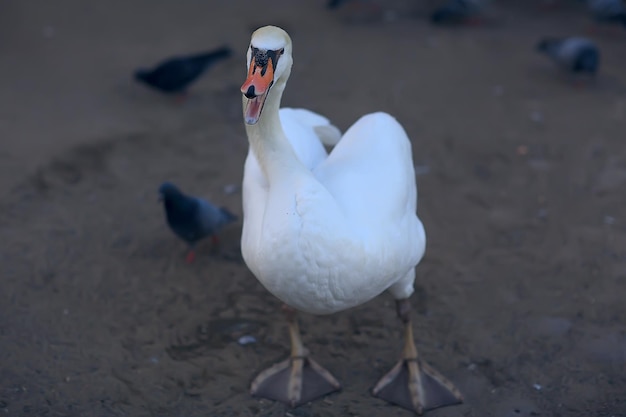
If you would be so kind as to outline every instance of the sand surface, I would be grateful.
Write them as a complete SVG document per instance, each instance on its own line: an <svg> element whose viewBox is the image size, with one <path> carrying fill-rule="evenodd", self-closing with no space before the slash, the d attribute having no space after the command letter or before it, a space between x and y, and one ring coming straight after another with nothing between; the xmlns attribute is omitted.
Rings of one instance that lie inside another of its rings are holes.
<svg viewBox="0 0 626 417"><path fill-rule="evenodd" d="M385 20L326 10L322 1L101 1L8 1L0 14L0 261L0 416L408 416L412 414L369 395L369 388L396 362L401 346L401 330L390 295L382 295L364 306L328 317L300 316L304 340L317 360L333 372L343 384L343 391L293 410L249 395L249 382L262 368L288 355L288 340L279 302L262 287L244 265L240 252L241 222L222 232L219 247L201 243L195 264L184 263L185 246L167 230L156 189L168 179L241 215L241 193L225 193L240 183L247 144L241 116L239 87L245 76L244 56L251 31L265 24L281 25L293 36L295 63L283 105L305 107L329 116L343 131L363 113L384 110L396 116L412 138L420 198L417 210L427 229L428 250L417 270L414 324L420 355L456 383L466 397L466 404L430 411L428 416L626 416L626 385L626 33L596 37L603 53L602 72L595 86L573 89L533 47L540 36L584 33L590 22L579 7L564 1L562 10L538 12L539 2L498 2L498 23L490 27L447 29L430 27L421 14L430 6L408 1L379 2L388 7ZM183 105L132 82L132 70L172 55L213 48L228 43L236 53L195 84ZM239 345L240 336L254 336L256 343Z"/></svg>

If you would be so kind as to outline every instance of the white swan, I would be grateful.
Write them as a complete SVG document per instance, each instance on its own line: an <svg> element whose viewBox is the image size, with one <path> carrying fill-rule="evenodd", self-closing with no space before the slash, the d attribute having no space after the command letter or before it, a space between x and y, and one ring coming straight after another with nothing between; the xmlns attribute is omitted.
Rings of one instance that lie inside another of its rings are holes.
<svg viewBox="0 0 626 417"><path fill-rule="evenodd" d="M402 360L374 387L374 394L420 413L424 410L460 402L461 395L452 384L426 364L418 360L411 331L409 298L413 291L414 270L425 251L425 231L416 214L417 195L410 141L400 124L388 114L376 113L363 116L343 135L323 117L304 109L279 109L281 98L292 67L292 44L287 32L273 26L267 26L254 31L247 55L248 75L242 87L245 124L250 146L244 170L242 254L248 267L266 288L285 303L292 344L292 354L290 358L261 373L252 383L252 394L297 405L338 389L340 385L331 374L310 358L300 339L294 309L315 314L329 314L363 304L387 290L398 300L398 313L404 322L406 342ZM322 143L336 146L328 156ZM408 375L409 384L396 383L405 380L404 373Z"/></svg>

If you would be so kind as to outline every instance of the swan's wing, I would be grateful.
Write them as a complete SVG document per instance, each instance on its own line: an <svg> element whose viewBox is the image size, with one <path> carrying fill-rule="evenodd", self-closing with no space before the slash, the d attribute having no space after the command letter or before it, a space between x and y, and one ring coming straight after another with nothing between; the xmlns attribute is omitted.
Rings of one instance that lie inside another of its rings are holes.
<svg viewBox="0 0 626 417"><path fill-rule="evenodd" d="M413 291L414 268L425 253L426 238L424 228L416 213L417 191L410 141L401 125L390 115L383 113L374 113L363 117L350 127L325 161L314 170L314 174L330 193L343 214L343 218L354 235L359 237L372 263L362 270L364 275L375 269L379 275L377 282L388 286L394 296L401 298L409 297Z"/></svg>
<svg viewBox="0 0 626 417"><path fill-rule="evenodd" d="M349 219L356 225L366 225L375 233L390 224L397 224L402 218L411 218L415 215L417 195L414 168L412 158L411 144L402 126L391 116L385 113L375 113L364 116L351 126L325 161L314 170L315 175L334 197Z"/></svg>
<svg viewBox="0 0 626 417"><path fill-rule="evenodd" d="M315 132L325 146L333 147L338 143L341 138L341 131L333 125L329 124L327 125L319 125L314 127Z"/></svg>
<svg viewBox="0 0 626 417"><path fill-rule="evenodd" d="M298 108L299 109L289 108L285 108L280 111L284 111L304 125L312 128L322 143L327 146L331 147L336 145L341 138L341 131L335 126L331 124L329 120L325 117L306 109Z"/></svg>
<svg viewBox="0 0 626 417"><path fill-rule="evenodd" d="M281 108L279 111L280 120L285 134L301 162L310 170L326 159L327 153L319 138L315 132L314 127L304 121L299 111L294 109L286 108Z"/></svg>
<svg viewBox="0 0 626 417"><path fill-rule="evenodd" d="M299 121L303 125L311 127L324 145L331 147L335 146L340 140L342 135L340 130L335 126L331 124L329 120L325 117L306 109L298 108L283 108L280 111Z"/></svg>

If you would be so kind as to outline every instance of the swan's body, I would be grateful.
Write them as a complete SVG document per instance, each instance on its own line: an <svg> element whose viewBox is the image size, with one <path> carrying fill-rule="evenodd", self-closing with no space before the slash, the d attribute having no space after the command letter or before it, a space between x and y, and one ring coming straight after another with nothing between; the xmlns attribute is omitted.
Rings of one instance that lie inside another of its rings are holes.
<svg viewBox="0 0 626 417"><path fill-rule="evenodd" d="M315 314L329 314L365 303L388 289L398 302L398 312L405 324L406 342L402 361L373 389L376 395L417 411L460 402L461 396L452 384L435 371L418 361L411 331L408 297L412 294L415 275L414 269L423 256L425 248L425 231L416 214L417 194L410 142L404 130L394 118L384 113L374 113L362 117L342 135L325 117L303 109L280 109L280 101L292 66L291 39L281 28L266 26L253 33L247 57L248 76L242 87L245 122L250 148L244 168L242 253L248 267L266 288L291 308ZM295 317L292 311L288 315L292 345L292 357L259 374L252 384L253 394L297 405L338 389L339 384L334 377L311 358L301 342ZM391 382L398 379L410 381L401 393ZM336 145L329 155L322 144ZM422 386L424 378L429 378L430 383ZM409 375L400 376L405 369Z"/></svg>
<svg viewBox="0 0 626 417"><path fill-rule="evenodd" d="M268 290L287 304L299 310L316 314L328 314L364 303L391 287L396 298L408 298L413 291L414 268L423 256L425 245L424 229L416 214L416 190L410 143L402 127L388 114L378 113L364 116L349 129L328 156L310 121L319 122L318 126L329 126L328 120L309 112L309 121L299 116L303 110L281 109L280 122L285 135L283 146L293 148L292 160L273 176L267 177L252 147L246 160L243 190L244 221L242 239L242 252L247 265Z"/></svg>

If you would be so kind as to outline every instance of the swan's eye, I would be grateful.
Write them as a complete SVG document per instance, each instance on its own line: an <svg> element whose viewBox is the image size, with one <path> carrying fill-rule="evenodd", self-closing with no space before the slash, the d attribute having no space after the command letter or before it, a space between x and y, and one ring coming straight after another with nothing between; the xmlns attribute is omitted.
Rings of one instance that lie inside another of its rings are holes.
<svg viewBox="0 0 626 417"><path fill-rule="evenodd" d="M278 52L279 55L283 55L284 53L284 48L281 48Z"/></svg>

